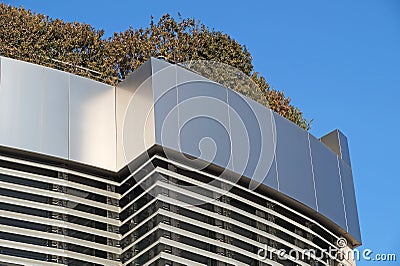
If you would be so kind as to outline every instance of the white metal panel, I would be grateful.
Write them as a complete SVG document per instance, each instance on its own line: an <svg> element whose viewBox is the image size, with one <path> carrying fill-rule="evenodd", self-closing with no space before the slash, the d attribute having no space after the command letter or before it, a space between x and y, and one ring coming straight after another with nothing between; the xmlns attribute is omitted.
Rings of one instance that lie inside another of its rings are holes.
<svg viewBox="0 0 400 266"><path fill-rule="evenodd" d="M69 79L69 74L64 72L48 68L44 68L43 77L43 94L41 95L43 104L42 107L42 116L44 123L42 123L42 132L41 136L42 152L66 159L68 158L68 115Z"/></svg>
<svg viewBox="0 0 400 266"><path fill-rule="evenodd" d="M152 83L151 68L150 61L143 65L134 73L116 87L117 103L117 149L118 153L117 164L117 169L124 167L149 148L155 144L154 113L153 104L154 106Z"/></svg>
<svg viewBox="0 0 400 266"><path fill-rule="evenodd" d="M75 161L110 170L116 170L116 139L115 106L115 94L114 87L88 79L72 75L70 77L70 118L69 159Z"/></svg>
<svg viewBox="0 0 400 266"><path fill-rule="evenodd" d="M7 58L1 58L1 76L0 99L0 145L11 147L58 157L68 159L68 90L69 74L29 63Z"/></svg>

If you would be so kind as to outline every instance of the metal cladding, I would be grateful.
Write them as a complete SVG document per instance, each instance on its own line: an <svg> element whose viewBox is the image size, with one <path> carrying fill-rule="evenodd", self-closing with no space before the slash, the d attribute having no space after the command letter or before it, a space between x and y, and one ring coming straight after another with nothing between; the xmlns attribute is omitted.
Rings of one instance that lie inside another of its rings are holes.
<svg viewBox="0 0 400 266"><path fill-rule="evenodd" d="M64 72L12 59L1 57L0 120L0 145L39 153L70 160L107 169L115 169L116 136L115 119L115 89L111 86Z"/></svg>
<svg viewBox="0 0 400 266"><path fill-rule="evenodd" d="M242 95L179 66L152 58L116 87L41 66L1 57L0 96L0 145L57 157L116 172L154 145L162 147L176 152L194 157L194 163L200 167L211 163L236 174L250 178L249 189L255 190L260 184L264 184L298 202L333 222L359 244L361 240L353 180L346 137L337 130L319 140L306 131L260 104Z"/></svg>

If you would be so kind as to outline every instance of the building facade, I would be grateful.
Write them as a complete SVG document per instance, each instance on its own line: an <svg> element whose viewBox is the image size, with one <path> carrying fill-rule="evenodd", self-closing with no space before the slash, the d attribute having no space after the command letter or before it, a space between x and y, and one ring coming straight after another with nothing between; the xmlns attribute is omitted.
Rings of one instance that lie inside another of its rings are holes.
<svg viewBox="0 0 400 266"><path fill-rule="evenodd" d="M0 265L274 265L352 265L354 261L337 255L340 248L350 249L360 245L361 240L351 167L346 138L338 129L319 139L260 104L182 67L152 58L125 80L115 87L60 71L12 59L1 57L0 96ZM306 250L313 251L308 256L297 256Z"/></svg>

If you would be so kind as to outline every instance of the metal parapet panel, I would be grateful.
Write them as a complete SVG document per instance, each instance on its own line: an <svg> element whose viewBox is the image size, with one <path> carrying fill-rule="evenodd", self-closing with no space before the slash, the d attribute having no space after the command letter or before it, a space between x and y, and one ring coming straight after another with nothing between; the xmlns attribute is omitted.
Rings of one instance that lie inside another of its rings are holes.
<svg viewBox="0 0 400 266"><path fill-rule="evenodd" d="M310 209L325 217L351 238L356 245L361 243L353 180L346 137L337 130L320 141L306 131L262 105L238 93L179 66L152 58L125 80L115 87L67 73L28 63L1 57L0 96L0 145L64 159L116 172L155 145L164 148L167 155L184 160L188 155L188 164L197 163L199 168L216 165L233 173L250 179L249 189L253 191L263 184L301 204L306 209ZM173 154L166 151L173 150Z"/></svg>

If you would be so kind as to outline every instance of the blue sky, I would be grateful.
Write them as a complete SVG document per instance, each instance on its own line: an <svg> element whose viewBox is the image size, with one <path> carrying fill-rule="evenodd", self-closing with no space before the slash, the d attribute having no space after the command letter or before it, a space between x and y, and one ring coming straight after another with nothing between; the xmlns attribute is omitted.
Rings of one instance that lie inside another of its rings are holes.
<svg viewBox="0 0 400 266"><path fill-rule="evenodd" d="M273 87L282 90L292 98L293 103L302 109L306 117L314 119L312 133L319 137L337 128L346 134L349 141L361 226L363 245L359 250L370 249L377 253L397 253L397 262L376 262L360 261L357 265L396 265L400 260L400 176L397 168L400 164L400 124L399 100L400 96L400 0L355 0L351 1L335 0L312 0L216 1L185 1L181 0L143 1L44 1L28 1L3 1L10 4L20 5L51 17L72 21L86 22L97 28L104 28L107 35L126 29L130 26L137 27L148 25L152 14L157 20L164 12L176 16L179 11L183 17L194 17L211 27L229 34L247 47L253 55L255 68L264 75Z"/></svg>

